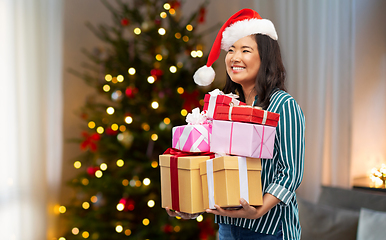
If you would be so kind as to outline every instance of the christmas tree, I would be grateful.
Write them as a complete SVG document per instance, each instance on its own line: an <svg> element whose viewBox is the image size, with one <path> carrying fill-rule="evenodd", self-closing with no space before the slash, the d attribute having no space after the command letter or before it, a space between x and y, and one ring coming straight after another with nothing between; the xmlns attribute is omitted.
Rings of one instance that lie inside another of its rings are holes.
<svg viewBox="0 0 386 240"><path fill-rule="evenodd" d="M107 47L90 49L84 51L90 60L85 70L72 71L97 90L96 96L91 96L81 110L81 116L85 122L81 139L76 140L84 152L72 162L78 174L70 183L74 195L70 203L60 208L68 224L67 231L60 239L98 239L102 240L131 239L214 239L215 229L212 216L202 215L195 220L185 220L169 217L160 202L160 180L158 162L158 156L171 146L171 130L173 126L186 124L185 117L194 107L200 107L204 93L194 84L192 78L193 72L205 63L201 41L204 31L198 32L198 28L205 19L206 2L200 6L189 16L181 14L181 1L133 0L128 2L118 1L113 5L107 1L102 2L111 12L114 24L96 26L88 25L95 35L106 43Z"/></svg>

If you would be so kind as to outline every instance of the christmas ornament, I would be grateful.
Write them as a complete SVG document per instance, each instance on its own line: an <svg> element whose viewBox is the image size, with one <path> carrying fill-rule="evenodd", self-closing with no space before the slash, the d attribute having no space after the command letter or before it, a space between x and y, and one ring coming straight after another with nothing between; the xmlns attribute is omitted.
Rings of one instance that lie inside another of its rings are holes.
<svg viewBox="0 0 386 240"><path fill-rule="evenodd" d="M194 90L194 91L190 93L186 91L180 95L182 99L184 99L183 107L181 107L189 112L191 112L193 108L198 107L200 107L199 98L198 100L199 95L199 91L198 90Z"/></svg>
<svg viewBox="0 0 386 240"><path fill-rule="evenodd" d="M171 233L173 230L173 226L169 224L167 224L162 227L162 231L165 233Z"/></svg>
<svg viewBox="0 0 386 240"><path fill-rule="evenodd" d="M97 143L100 139L101 138L99 134L97 133L95 133L91 135L86 132L83 132L82 135L84 137L84 141L82 142L80 146L82 150L90 149L90 151L95 152L97 149Z"/></svg>
<svg viewBox="0 0 386 240"><path fill-rule="evenodd" d="M199 11L199 15L198 20L199 23L203 23L205 22L206 12L206 8L202 7L201 7Z"/></svg>
<svg viewBox="0 0 386 240"><path fill-rule="evenodd" d="M111 127L107 127L109 128L106 128L106 134L112 136L119 134L118 133L118 131L116 130L111 129Z"/></svg>
<svg viewBox="0 0 386 240"><path fill-rule="evenodd" d="M96 172L96 171L100 170L100 167L98 166L91 166L87 168L87 174L90 176L94 177Z"/></svg>
<svg viewBox="0 0 386 240"><path fill-rule="evenodd" d="M266 35L270 37L274 40L277 40L278 38L275 28L273 24L270 20L266 19L262 19L259 14L255 11L251 9L243 9L231 16L223 25L219 31L214 42L210 52L208 58L206 65L198 69L193 76L195 83L201 86L206 86L212 83L215 77L215 70L211 67L218 58L220 54L221 49L228 51L232 44L244 37L254 34L262 34Z"/></svg>
<svg viewBox="0 0 386 240"><path fill-rule="evenodd" d="M130 211L134 210L135 206L135 201L127 197L123 197L125 198L121 198L119 202L120 203L124 205L124 207L123 211Z"/></svg>
<svg viewBox="0 0 386 240"><path fill-rule="evenodd" d="M126 18L123 18L121 21L121 25L124 26L125 26L129 25L130 21Z"/></svg>
<svg viewBox="0 0 386 240"><path fill-rule="evenodd" d="M126 96L130 98L134 98L136 94L138 91L139 90L135 87L132 87L130 86L126 88L125 92Z"/></svg>

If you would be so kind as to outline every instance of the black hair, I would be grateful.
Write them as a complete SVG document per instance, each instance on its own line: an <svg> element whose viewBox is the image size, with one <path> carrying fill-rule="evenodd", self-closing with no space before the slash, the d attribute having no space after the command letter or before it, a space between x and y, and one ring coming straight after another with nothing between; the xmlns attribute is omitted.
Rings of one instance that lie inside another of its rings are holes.
<svg viewBox="0 0 386 240"><path fill-rule="evenodd" d="M256 79L254 88L256 92L257 98L257 102L256 106L262 107L263 109L267 109L270 102L270 97L273 92L277 90L282 90L286 91L285 86L286 71L282 62L281 54L279 45L277 41L273 39L266 35L258 34L253 34L254 38L257 44L261 62L259 70ZM227 73L226 82L223 92L228 93L232 92L239 94L239 100L245 102L245 98L243 90L241 85L232 81Z"/></svg>

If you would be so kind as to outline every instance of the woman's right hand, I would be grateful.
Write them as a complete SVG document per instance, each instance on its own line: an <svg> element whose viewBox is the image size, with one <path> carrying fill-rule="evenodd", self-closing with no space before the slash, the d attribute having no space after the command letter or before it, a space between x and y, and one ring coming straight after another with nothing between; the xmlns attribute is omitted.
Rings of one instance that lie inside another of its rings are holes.
<svg viewBox="0 0 386 240"><path fill-rule="evenodd" d="M181 212L175 211L170 210L167 206L165 209L169 216L172 217L181 217L183 219L194 219L198 217L198 216L202 214L203 213L197 213L193 214Z"/></svg>

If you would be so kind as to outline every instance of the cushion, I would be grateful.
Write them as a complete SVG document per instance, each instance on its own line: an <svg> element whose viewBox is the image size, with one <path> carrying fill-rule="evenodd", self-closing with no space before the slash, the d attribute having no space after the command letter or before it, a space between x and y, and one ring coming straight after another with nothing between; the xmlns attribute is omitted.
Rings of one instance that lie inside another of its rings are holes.
<svg viewBox="0 0 386 240"><path fill-rule="evenodd" d="M379 194L364 190L356 190L348 189L333 187L322 186L321 193L319 198L318 203L335 207L347 208L348 209L356 210L359 212L362 207L379 211L386 211L386 194Z"/></svg>
<svg viewBox="0 0 386 240"><path fill-rule="evenodd" d="M302 234L301 239L304 240L352 240L356 240L357 230L359 215L359 211L350 210L312 203L298 197L299 217L302 230Z"/></svg>
<svg viewBox="0 0 386 240"><path fill-rule="evenodd" d="M364 208L363 207L360 211L360 216L359 220L358 229L357 240L376 240L385 239L386 233L386 229L385 225L386 221L386 212L376 211Z"/></svg>

